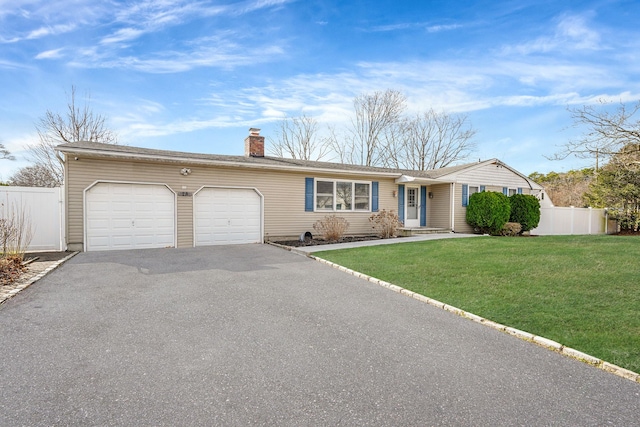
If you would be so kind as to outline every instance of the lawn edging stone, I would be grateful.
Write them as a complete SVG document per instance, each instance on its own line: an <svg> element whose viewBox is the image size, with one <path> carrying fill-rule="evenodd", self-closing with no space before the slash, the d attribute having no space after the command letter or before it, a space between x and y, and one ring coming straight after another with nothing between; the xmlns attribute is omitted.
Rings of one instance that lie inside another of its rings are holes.
<svg viewBox="0 0 640 427"><path fill-rule="evenodd" d="M561 344L547 338L542 337L504 325L498 323L458 308L414 292L404 288L345 267L322 258L287 247L281 248L300 254L354 276L358 277L419 301L439 308L470 320L490 327L525 341L530 342L573 359L590 365L612 374L635 382L640 383L640 374L631 371Z"/></svg>
<svg viewBox="0 0 640 427"><path fill-rule="evenodd" d="M77 250L76 252L71 253L62 259L55 261L48 262L48 266L44 269L35 275L25 280L13 289L6 291L0 292L0 304L1 304L13 297L23 290L27 288L41 279L52 271L57 268L71 258L78 254Z"/></svg>

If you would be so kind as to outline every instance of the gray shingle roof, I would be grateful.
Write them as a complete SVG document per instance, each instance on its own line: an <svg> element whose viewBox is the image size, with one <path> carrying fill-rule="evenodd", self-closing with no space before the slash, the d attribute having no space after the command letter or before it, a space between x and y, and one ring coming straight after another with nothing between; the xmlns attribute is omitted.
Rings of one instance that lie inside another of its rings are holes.
<svg viewBox="0 0 640 427"><path fill-rule="evenodd" d="M420 171L355 165L330 162L311 161L267 156L259 157L195 153L155 149L84 141L85 142L74 142L57 145L56 150L66 153L85 153L89 152L93 155L109 157L121 157L135 159L154 159L171 162L196 162L242 165L265 168L289 168L313 171L314 170L332 170L337 172L383 174L399 176L404 175L416 178L435 180L446 176L486 162L476 162L444 167L439 169ZM498 161L496 158L488 161Z"/></svg>
<svg viewBox="0 0 640 427"><path fill-rule="evenodd" d="M198 161L242 164L267 167L291 167L309 169L319 169L354 172L394 174L399 176L403 174L412 176L432 179L446 174L450 171L463 169L470 165L462 165L427 171L416 171L346 164L330 162L311 161L267 156L263 157L256 157L195 153L165 150L91 142L72 142L59 145L55 148L63 153L75 153L89 151L97 155L112 156L116 154L133 158L156 158L170 161L173 157L177 161Z"/></svg>

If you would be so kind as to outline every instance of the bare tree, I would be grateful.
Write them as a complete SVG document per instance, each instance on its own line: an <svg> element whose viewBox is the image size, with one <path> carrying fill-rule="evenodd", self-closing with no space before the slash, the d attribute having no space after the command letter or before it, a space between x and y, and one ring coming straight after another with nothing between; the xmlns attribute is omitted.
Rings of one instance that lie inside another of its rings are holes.
<svg viewBox="0 0 640 427"><path fill-rule="evenodd" d="M72 86L71 93L69 97L66 114L62 114L47 110L45 114L36 125L39 138L37 143L27 145L30 159L35 165L47 169L58 184L62 184L64 178L62 165L57 158L54 149L56 145L71 142L85 141L117 144L117 135L106 126L106 117L99 114L95 114L89 104L90 98L87 94L83 105L76 104L76 89Z"/></svg>
<svg viewBox="0 0 640 427"><path fill-rule="evenodd" d="M351 163L357 163L369 166L380 164L381 145L386 133L399 122L406 107L406 97L399 91L388 89L383 92L379 91L368 94L361 94L354 98L354 115L352 119L351 138L347 146L350 156Z"/></svg>
<svg viewBox="0 0 640 427"><path fill-rule="evenodd" d="M477 132L468 123L467 115L452 115L445 112L438 112L431 109L426 112L418 115L407 121L404 132L405 144L404 167L413 170L427 170L441 168L467 158L475 147L472 139Z"/></svg>
<svg viewBox="0 0 640 427"><path fill-rule="evenodd" d="M454 115L444 112L437 112L431 109L414 117L407 117L403 115L406 108L406 97L399 91L389 89L383 92L379 91L368 94L362 94L354 98L354 115L351 123L350 134L340 140L332 133L332 147L342 163L359 164L370 166L380 166L399 169L424 170L440 168L467 158L475 147L472 139L476 133L469 123L466 115Z"/></svg>
<svg viewBox="0 0 640 427"><path fill-rule="evenodd" d="M555 206L562 206L566 207L571 206L585 207L589 205L585 200L585 196L595 179L595 172L593 168L586 168L579 170L573 170L557 173L552 171L546 174L535 172L529 175L530 178L544 187L546 193Z"/></svg>
<svg viewBox="0 0 640 427"><path fill-rule="evenodd" d="M3 143L0 143L0 159L13 160L11 161L15 160L15 156L12 155L6 148Z"/></svg>
<svg viewBox="0 0 640 427"><path fill-rule="evenodd" d="M622 102L614 112L607 111L606 107L609 103L601 99L599 103L600 108L590 105L583 106L575 109L569 109L575 127L587 127L581 138L566 143L559 152L549 158L553 160L561 160L571 155L581 158L595 158L597 170L600 163L622 153L623 146L628 151L630 147L636 147L635 150L640 151L640 120L633 118L640 109L640 101L629 109Z"/></svg>
<svg viewBox="0 0 640 427"><path fill-rule="evenodd" d="M39 164L35 164L21 168L9 178L9 185L31 187L55 187L59 185L59 183L56 177L52 175L51 170Z"/></svg>
<svg viewBox="0 0 640 427"><path fill-rule="evenodd" d="M278 157L289 157L294 159L307 160L321 160L326 157L330 150L329 139L318 137L318 124L316 118L304 115L292 118L283 118L276 131L276 139L268 138L271 143L268 149L271 154Z"/></svg>

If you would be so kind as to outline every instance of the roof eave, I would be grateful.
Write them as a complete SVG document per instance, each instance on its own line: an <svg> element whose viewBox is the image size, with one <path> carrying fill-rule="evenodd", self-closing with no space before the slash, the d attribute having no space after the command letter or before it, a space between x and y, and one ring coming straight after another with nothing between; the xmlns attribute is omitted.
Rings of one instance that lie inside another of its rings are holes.
<svg viewBox="0 0 640 427"><path fill-rule="evenodd" d="M348 175L361 175L378 176L392 178L396 178L402 175L398 172L364 171L359 170L324 168L304 166L288 165L281 165L254 163L235 161L197 158L198 157L178 156L180 157L154 154L131 153L91 149L79 147L55 147L56 150L63 153L83 154L98 157L104 157L137 160L156 160L175 163L184 163L213 166L220 166L235 167L251 169L268 169L284 171L309 172L338 173Z"/></svg>
<svg viewBox="0 0 640 427"><path fill-rule="evenodd" d="M434 184L453 183L454 181L445 180L434 178L417 177L404 174L394 180L396 184L412 184L410 183L419 184Z"/></svg>

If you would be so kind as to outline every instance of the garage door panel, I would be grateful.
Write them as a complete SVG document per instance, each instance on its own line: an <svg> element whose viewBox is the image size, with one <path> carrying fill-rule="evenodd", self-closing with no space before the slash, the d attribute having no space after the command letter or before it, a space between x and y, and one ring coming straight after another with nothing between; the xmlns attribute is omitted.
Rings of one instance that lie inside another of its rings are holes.
<svg viewBox="0 0 640 427"><path fill-rule="evenodd" d="M147 184L99 183L86 191L86 200L87 250L102 250L148 248L175 246L175 196L165 185Z"/></svg>
<svg viewBox="0 0 640 427"><path fill-rule="evenodd" d="M196 246L207 245L257 243L262 241L261 219L262 211L262 203L260 195L251 189L204 188L198 192L194 198L195 225L194 225Z"/></svg>

